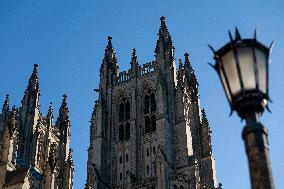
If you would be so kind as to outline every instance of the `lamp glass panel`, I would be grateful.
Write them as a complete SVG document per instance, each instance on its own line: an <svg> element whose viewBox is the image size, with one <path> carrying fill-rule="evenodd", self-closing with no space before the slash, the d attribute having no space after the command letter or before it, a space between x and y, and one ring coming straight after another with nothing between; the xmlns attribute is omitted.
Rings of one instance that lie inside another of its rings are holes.
<svg viewBox="0 0 284 189"><path fill-rule="evenodd" d="M256 89L256 81L254 65L253 53L253 49L250 47L239 47L237 50L240 68L242 79L245 91L246 90Z"/></svg>
<svg viewBox="0 0 284 189"><path fill-rule="evenodd" d="M240 92L241 91L241 87L239 78L236 64L234 56L234 53L232 49L231 51L230 51L222 57L222 61L224 66L225 73L223 73L227 76L229 85L230 88L233 96Z"/></svg>
<svg viewBox="0 0 284 189"><path fill-rule="evenodd" d="M220 75L221 81L224 87L225 91L225 92L230 103L231 103L231 95L226 82L224 75L224 73L221 67L220 63L218 64L218 68Z"/></svg>
<svg viewBox="0 0 284 189"><path fill-rule="evenodd" d="M258 67L258 74L259 86L259 90L265 94L267 93L267 71L268 73L267 66L268 62L266 54L262 51L258 49L255 49L255 53Z"/></svg>

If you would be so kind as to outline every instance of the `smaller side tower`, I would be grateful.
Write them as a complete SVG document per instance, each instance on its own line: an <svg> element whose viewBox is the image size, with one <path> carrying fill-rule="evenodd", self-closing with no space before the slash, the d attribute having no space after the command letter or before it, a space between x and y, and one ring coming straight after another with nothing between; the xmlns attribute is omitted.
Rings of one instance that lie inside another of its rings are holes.
<svg viewBox="0 0 284 189"><path fill-rule="evenodd" d="M61 174L58 174L58 187L61 188L71 189L72 187L72 179L74 170L73 166L72 153L72 149L70 149L70 129L71 125L70 123L69 112L67 104L67 94L63 95L63 100L59 110L59 115L56 122L56 126L59 130L60 133L59 140L60 141L58 147L59 151L58 155L59 160L58 165L59 170L57 171Z"/></svg>
<svg viewBox="0 0 284 189"><path fill-rule="evenodd" d="M200 130L201 138L201 149L200 170L200 175L202 186L205 188L210 188L217 187L216 171L215 166L215 160L212 153L211 136L211 132L204 108L200 111L202 112L201 131Z"/></svg>
<svg viewBox="0 0 284 189"><path fill-rule="evenodd" d="M53 108L51 104L45 117L40 111L39 101L40 93L39 88L38 65L34 65L34 68L29 80L27 88L20 108L18 109L14 106L10 112L9 107L9 96L6 97L0 116L0 188L6 189L17 188L27 188L34 189L38 188L51 189L55 188L72 189L73 185L73 177L74 169L72 157L72 151L70 148L70 123L69 112L67 104L67 96L64 95L62 104L59 111L59 116L57 120L56 127L53 123Z"/></svg>

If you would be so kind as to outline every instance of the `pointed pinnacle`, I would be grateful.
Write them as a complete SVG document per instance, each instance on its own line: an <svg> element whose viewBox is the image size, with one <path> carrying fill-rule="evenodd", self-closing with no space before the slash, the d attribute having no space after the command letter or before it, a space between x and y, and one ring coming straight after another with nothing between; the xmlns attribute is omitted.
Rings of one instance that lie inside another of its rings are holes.
<svg viewBox="0 0 284 189"><path fill-rule="evenodd" d="M68 122L69 122L69 112L67 104L67 95L65 94L64 93L62 103L59 109L59 114L56 122L56 126L60 129L62 129L62 127L64 124L62 126L62 121L64 121L64 120Z"/></svg>
<svg viewBox="0 0 284 189"><path fill-rule="evenodd" d="M39 85L38 70L38 64L34 64L33 71L29 79L28 86L30 89L34 89L38 90L39 89Z"/></svg>
<svg viewBox="0 0 284 189"><path fill-rule="evenodd" d="M183 62L182 64L182 59L179 59L179 70L183 69L182 68Z"/></svg>
<svg viewBox="0 0 284 189"><path fill-rule="evenodd" d="M67 107L67 95L65 93L63 96L63 99L61 107Z"/></svg>
<svg viewBox="0 0 284 189"><path fill-rule="evenodd" d="M61 110L65 109L66 110L68 111L67 100L67 95L65 94L64 93L62 103L60 109Z"/></svg>
<svg viewBox="0 0 284 189"><path fill-rule="evenodd" d="M110 36L108 36L108 43L106 49L107 50L108 49L112 49L112 37Z"/></svg>
<svg viewBox="0 0 284 189"><path fill-rule="evenodd" d="M137 49L133 48L132 56L136 56L136 50Z"/></svg>
<svg viewBox="0 0 284 189"><path fill-rule="evenodd" d="M189 54L187 53L184 54L185 60L185 62L189 62Z"/></svg>
<svg viewBox="0 0 284 189"><path fill-rule="evenodd" d="M241 36L239 32L237 26L235 29L235 40L241 40Z"/></svg>
<svg viewBox="0 0 284 189"><path fill-rule="evenodd" d="M189 54L187 53L184 54L185 58L185 67L190 67L192 70L189 59Z"/></svg>
<svg viewBox="0 0 284 189"><path fill-rule="evenodd" d="M137 59L136 49L134 48L133 47L132 56L132 61Z"/></svg>
<svg viewBox="0 0 284 189"><path fill-rule="evenodd" d="M65 93L63 96L63 101L67 102L66 101L67 99L67 95Z"/></svg>
<svg viewBox="0 0 284 189"><path fill-rule="evenodd" d="M53 106L51 101L49 107L48 111L48 115L49 117L53 117Z"/></svg>
<svg viewBox="0 0 284 189"><path fill-rule="evenodd" d="M38 64L34 64L33 71L31 77L31 79L37 78L38 76Z"/></svg>
<svg viewBox="0 0 284 189"><path fill-rule="evenodd" d="M5 111L9 111L9 96L7 93L3 106L2 111L4 112Z"/></svg>
<svg viewBox="0 0 284 189"><path fill-rule="evenodd" d="M165 22L165 17L163 16L162 15L160 19L162 24L162 22Z"/></svg>
<svg viewBox="0 0 284 189"><path fill-rule="evenodd" d="M108 36L108 42L112 43L111 42L112 40L112 36Z"/></svg>
<svg viewBox="0 0 284 189"><path fill-rule="evenodd" d="M159 19L161 20L161 24L159 32L159 35L163 35L164 32L167 32L167 34L166 34L170 39L170 35L169 34L167 30L166 22L165 21L165 17L163 16Z"/></svg>

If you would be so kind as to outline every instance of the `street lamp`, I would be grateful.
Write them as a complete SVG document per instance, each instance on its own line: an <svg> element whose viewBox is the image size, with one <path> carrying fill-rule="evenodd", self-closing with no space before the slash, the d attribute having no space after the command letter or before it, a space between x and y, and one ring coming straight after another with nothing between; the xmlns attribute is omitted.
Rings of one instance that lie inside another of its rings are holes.
<svg viewBox="0 0 284 189"><path fill-rule="evenodd" d="M229 31L230 41L217 51L215 51L209 44L209 48L213 51L216 63L213 67L217 72L221 81L231 108L231 112L236 111L241 118L246 120L246 125L243 130L242 135L243 141L244 139L249 165L251 184L253 189L273 189L274 187L270 161L269 157L268 132L266 128L259 122L259 118L267 107L268 110L267 104L269 100L268 91L268 69L269 57L272 45L269 48L260 43L256 38L256 31L253 39L242 39L238 30L236 29L234 40L230 32Z"/></svg>

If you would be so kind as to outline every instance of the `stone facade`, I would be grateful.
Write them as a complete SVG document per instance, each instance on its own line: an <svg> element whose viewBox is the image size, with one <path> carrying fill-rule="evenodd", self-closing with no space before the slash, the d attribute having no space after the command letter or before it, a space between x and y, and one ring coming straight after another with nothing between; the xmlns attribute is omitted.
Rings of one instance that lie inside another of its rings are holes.
<svg viewBox="0 0 284 189"><path fill-rule="evenodd" d="M184 62L180 59L178 69L175 62L173 42L166 26L164 17L162 17L155 52L156 60L139 66L135 48L133 51L129 71L119 72L115 53L112 43L113 38L109 37L100 71L100 84L97 90L99 97L96 101L91 119L90 134L90 146L88 150L87 177L85 188L94 189L128 189L132 188L147 189L208 189L221 188L221 184L217 186L215 162L212 152L210 127L204 109L201 110L198 89L198 83L193 69L189 60L189 56L186 52Z"/></svg>
<svg viewBox="0 0 284 189"><path fill-rule="evenodd" d="M21 107L17 108L14 106L10 111L9 102L9 96L7 96L2 109L2 114L0 114L0 132L1 136L0 141L0 188L7 189L72 189L74 168L73 169L72 151L69 146L70 140L70 126L69 113L67 103L67 95L63 96L62 104L59 110L59 116L55 124L53 122L53 109L51 103L46 117L40 111L40 100L39 102L40 94L38 72L38 66L34 65L33 72L29 80L28 85L21 103Z"/></svg>

